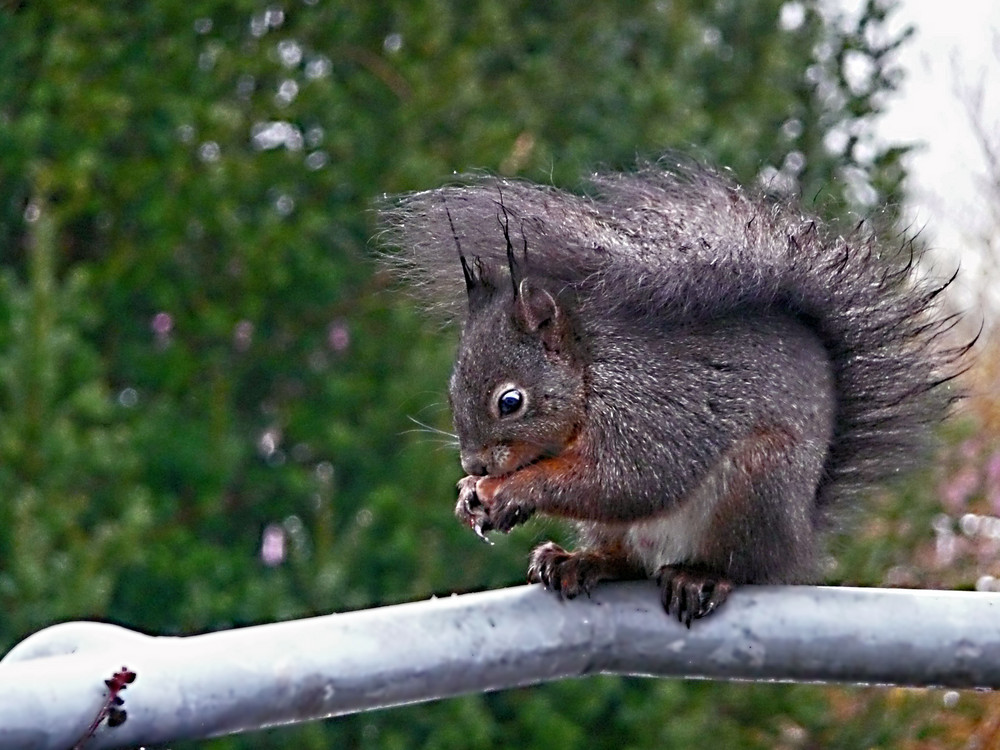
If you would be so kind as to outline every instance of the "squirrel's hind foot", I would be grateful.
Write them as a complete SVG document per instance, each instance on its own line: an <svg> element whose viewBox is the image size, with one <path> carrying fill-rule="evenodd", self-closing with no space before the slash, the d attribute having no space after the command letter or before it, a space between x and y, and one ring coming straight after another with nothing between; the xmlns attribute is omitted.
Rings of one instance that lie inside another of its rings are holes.
<svg viewBox="0 0 1000 750"><path fill-rule="evenodd" d="M568 551L553 542L547 542L532 550L527 575L528 583L541 583L547 589L556 591L562 598L573 598L585 591L589 594L590 586L594 582L588 582L585 576L581 576L584 567L580 563L579 555Z"/></svg>
<svg viewBox="0 0 1000 750"><path fill-rule="evenodd" d="M529 583L542 583L547 589L556 591L562 598L572 599L583 593L589 595L598 581L641 577L640 571L624 558L602 550L587 550L568 551L553 542L547 542L535 548L531 554L527 577Z"/></svg>
<svg viewBox="0 0 1000 750"><path fill-rule="evenodd" d="M701 568L687 565L674 564L661 566L657 574L656 579L661 591L661 600L667 613L689 628L692 621L706 616L723 604L734 586L731 581Z"/></svg>

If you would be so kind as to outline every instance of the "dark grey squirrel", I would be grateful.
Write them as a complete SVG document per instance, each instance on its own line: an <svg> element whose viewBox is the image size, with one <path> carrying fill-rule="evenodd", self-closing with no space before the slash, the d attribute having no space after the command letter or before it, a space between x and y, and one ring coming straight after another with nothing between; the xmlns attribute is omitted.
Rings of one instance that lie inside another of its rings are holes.
<svg viewBox="0 0 1000 750"><path fill-rule="evenodd" d="M861 226L846 237L829 236L819 222L790 206L755 195L708 168L654 165L626 174L596 175L590 198L520 181L488 177L399 198L382 212L388 243L400 249L390 260L424 300L462 319L462 333L449 391L464 472L455 513L481 536L492 530L505 533L537 513L575 521L580 545L571 552L549 541L532 552L527 577L569 598L589 591L600 580L656 577L664 608L687 625L717 609L735 584L808 582L816 579L818 539L838 507L872 485L892 478L918 461L930 431L957 395L951 383L968 346L948 343L957 316L941 312L938 295L949 282L934 285L915 274L912 242L888 250Z"/></svg>

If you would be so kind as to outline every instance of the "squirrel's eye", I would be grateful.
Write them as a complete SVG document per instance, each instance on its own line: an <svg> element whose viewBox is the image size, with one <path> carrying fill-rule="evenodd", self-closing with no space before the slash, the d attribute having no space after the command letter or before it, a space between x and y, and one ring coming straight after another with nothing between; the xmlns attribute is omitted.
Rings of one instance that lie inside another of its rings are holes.
<svg viewBox="0 0 1000 750"><path fill-rule="evenodd" d="M516 388L511 388L506 390L499 396L497 404L500 416L508 416L514 413L520 409L524 401L523 393Z"/></svg>

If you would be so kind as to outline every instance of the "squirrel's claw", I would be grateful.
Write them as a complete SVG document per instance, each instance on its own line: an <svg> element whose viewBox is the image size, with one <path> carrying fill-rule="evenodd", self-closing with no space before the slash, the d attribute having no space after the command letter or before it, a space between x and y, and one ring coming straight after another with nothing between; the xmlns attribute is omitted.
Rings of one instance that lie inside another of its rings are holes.
<svg viewBox="0 0 1000 750"><path fill-rule="evenodd" d="M589 596L595 585L602 580L633 577L633 571L627 569L627 561L605 553L590 551L568 551L553 542L547 542L535 548L531 554L528 575L528 583L542 583L547 589L555 591L562 599L572 599L582 594Z"/></svg>
<svg viewBox="0 0 1000 750"><path fill-rule="evenodd" d="M573 563L575 556L557 544L551 541L537 547L532 551L527 575L528 583L540 583L547 589L552 590L559 594L560 598L574 598L582 590L576 568Z"/></svg>
<svg viewBox="0 0 1000 750"><path fill-rule="evenodd" d="M509 503L497 502L489 510L489 518L492 528L502 533L508 533L516 526L526 522L534 513L533 507L514 502Z"/></svg>
<svg viewBox="0 0 1000 750"><path fill-rule="evenodd" d="M477 477L467 476L458 482L458 500L455 507L455 514L462 523L470 527L480 539L489 542L485 534L493 528L486 508L481 501L476 492L476 485Z"/></svg>
<svg viewBox="0 0 1000 750"><path fill-rule="evenodd" d="M487 535L488 531L492 530L492 527L489 523L488 519L483 518L472 522L470 525L473 530L480 539L487 544L492 546L493 542Z"/></svg>
<svg viewBox="0 0 1000 750"><path fill-rule="evenodd" d="M463 524L468 525L480 539L492 545L486 534L493 530L506 534L515 527L529 519L534 513L535 507L516 502L508 502L496 494L495 477L486 477L466 476L458 482L458 499L455 509L455 514ZM483 479L492 479L493 483L483 483ZM486 493L481 492L480 488L486 489Z"/></svg>
<svg viewBox="0 0 1000 750"><path fill-rule="evenodd" d="M492 541L487 537L487 533L495 528L487 509L476 492L476 484L479 478L474 476L467 476L458 482L459 496L454 512L461 522L470 527L481 540L492 545Z"/></svg>
<svg viewBox="0 0 1000 750"><path fill-rule="evenodd" d="M663 565L657 573L657 582L661 590L661 601L667 613L689 628L693 620L705 617L723 604L733 587L731 581L720 576L699 568L682 565Z"/></svg>

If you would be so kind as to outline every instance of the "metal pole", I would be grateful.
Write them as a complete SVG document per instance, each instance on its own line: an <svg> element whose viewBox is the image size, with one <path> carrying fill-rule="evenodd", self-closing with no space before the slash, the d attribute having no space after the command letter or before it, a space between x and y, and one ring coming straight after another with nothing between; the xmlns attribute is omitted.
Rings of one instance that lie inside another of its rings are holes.
<svg viewBox="0 0 1000 750"><path fill-rule="evenodd" d="M687 629L665 616L651 583L599 586L592 597L566 602L534 585L180 638L151 638L114 626L71 622L38 632L14 648L0 663L0 748L65 750L78 740L104 700L104 680L125 665L138 677L123 695L128 719L116 729L102 726L87 748L127 747L224 734L414 702L604 672L631 675L1000 688L1000 594L812 587L745 587L736 591L719 612Z"/></svg>

